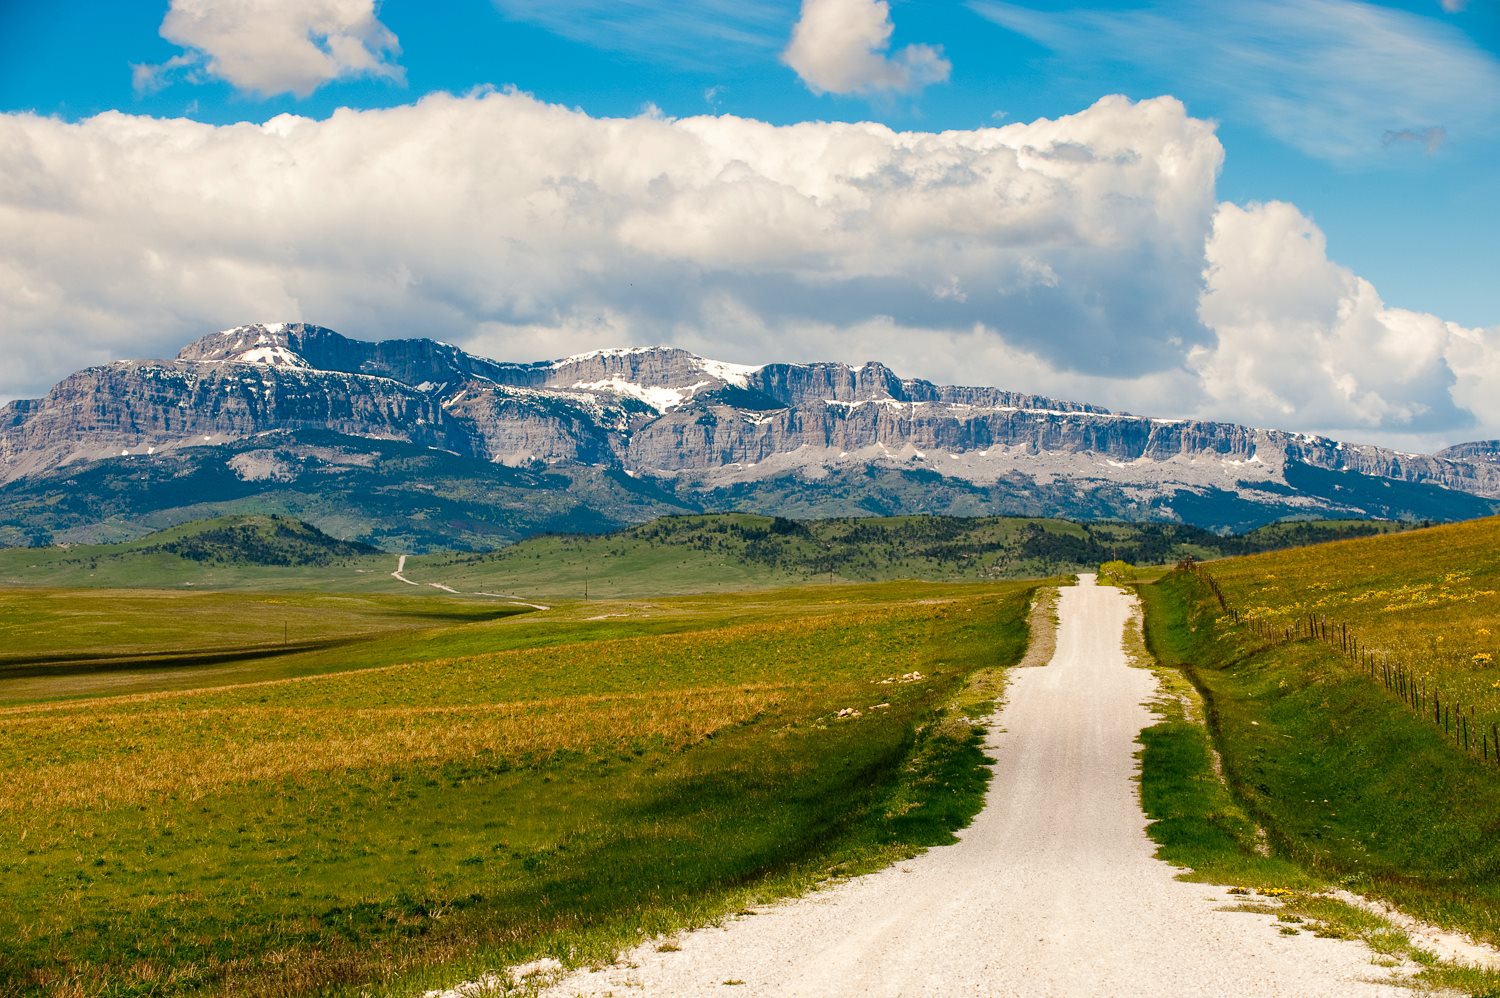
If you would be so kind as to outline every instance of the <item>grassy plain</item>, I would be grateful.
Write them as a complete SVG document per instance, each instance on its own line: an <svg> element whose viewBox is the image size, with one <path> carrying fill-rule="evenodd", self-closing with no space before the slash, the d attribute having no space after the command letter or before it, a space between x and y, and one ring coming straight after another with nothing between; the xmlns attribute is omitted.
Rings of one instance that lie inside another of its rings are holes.
<svg viewBox="0 0 1500 998"><path fill-rule="evenodd" d="M569 605L548 612L488 619L495 607L436 596L388 606L400 623L383 636L261 660L265 680L197 689L10 705L0 718L0 993L82 995L409 993L546 953L573 962L602 958L624 942L726 914L762 896L801 889L832 873L862 869L944 840L979 807L984 778L972 714L992 692L994 667L1016 661L1025 647L1027 582L976 586L900 583ZM160 611L168 595L87 593L96 614L175 620L159 638L197 648L196 633L243 601L245 625L230 641L253 640L258 597L195 594L202 616ZM272 615L298 608L342 635L380 626L381 603L355 599L341 624L318 597L274 597ZM158 682L152 670L122 671L143 690ZM31 630L32 653L47 646L43 622ZM28 591L21 606L69 598ZM80 646L60 630L54 658ZM437 621L419 616L425 610L480 619Z"/></svg>
<svg viewBox="0 0 1500 998"><path fill-rule="evenodd" d="M1148 646L1159 661L1179 669L1202 696L1208 735L1180 710L1143 735L1143 800L1167 859L1190 865L1205 875L1258 887L1291 890L1301 912L1336 932L1354 932L1393 952L1402 949L1404 936L1386 926L1357 927L1348 912L1338 915L1312 893L1332 885L1385 899L1430 922L1460 928L1495 944L1500 936L1500 770L1459 750L1440 728L1410 710L1341 654L1320 641L1269 639L1226 615L1206 585L1192 573L1176 572L1140 589L1146 610ZM1309 611L1352 620L1371 641L1478 629L1499 523L1487 521L1215 563L1208 567L1232 605L1292 619ZM1429 982L1480 994L1500 993L1500 976L1436 966L1425 974ZM1449 661L1457 684L1472 678L1473 662ZM1215 753L1222 759L1223 785L1213 769ZM1427 594L1421 605L1397 592Z"/></svg>
<svg viewBox="0 0 1500 998"><path fill-rule="evenodd" d="M389 664L434 648L463 648L467 632L454 624L502 619L523 611L520 606L439 596L322 594L306 592L252 593L135 589L0 589L0 705L38 699L182 689L344 670L352 667Z"/></svg>
<svg viewBox="0 0 1500 998"><path fill-rule="evenodd" d="M1492 518L1414 531L1394 537L1365 538L1228 560L1210 566L1230 605L1250 617L1287 625L1315 613L1348 625L1361 645L1413 668L1427 688L1438 692L1444 701L1473 708L1474 726L1487 732L1500 721L1500 519Z"/></svg>

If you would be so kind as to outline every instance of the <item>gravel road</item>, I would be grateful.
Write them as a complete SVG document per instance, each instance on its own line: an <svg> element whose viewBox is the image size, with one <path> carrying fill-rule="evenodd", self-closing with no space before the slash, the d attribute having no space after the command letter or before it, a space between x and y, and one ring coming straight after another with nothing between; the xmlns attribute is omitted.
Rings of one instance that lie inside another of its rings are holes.
<svg viewBox="0 0 1500 998"><path fill-rule="evenodd" d="M605 970L575 972L544 993L548 995L717 995L896 996L1019 995L1348 996L1411 994L1389 983L1360 943L1281 933L1271 916L1219 910L1233 901L1222 888L1176 881L1173 868L1153 858L1134 782L1136 737L1152 718L1143 704L1154 691L1154 677L1127 664L1120 640L1131 609L1128 597L1087 577L1062 592L1057 652L1046 667L1014 670L1003 710L989 737L989 752L998 760L984 810L956 843L876 873L676 939L681 951L662 953L648 943Z"/></svg>

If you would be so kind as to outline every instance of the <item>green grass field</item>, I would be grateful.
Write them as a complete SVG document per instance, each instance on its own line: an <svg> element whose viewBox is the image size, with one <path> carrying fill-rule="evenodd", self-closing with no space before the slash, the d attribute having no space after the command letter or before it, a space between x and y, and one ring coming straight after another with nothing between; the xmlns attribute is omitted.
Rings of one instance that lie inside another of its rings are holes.
<svg viewBox="0 0 1500 998"><path fill-rule="evenodd" d="M1414 711L1336 648L1311 637L1268 636L1253 625L1260 614L1279 613L1286 624L1311 611L1354 621L1368 641L1433 647L1439 635L1475 634L1490 618L1485 590L1495 570L1500 521L1489 520L1208 564L1230 604L1252 611L1237 624L1201 578L1191 572L1174 572L1141 589L1151 652L1162 662L1181 670L1204 697L1209 739L1188 718L1174 716L1144 733L1143 799L1166 857L1222 879L1301 891L1308 912L1322 904L1306 893L1337 885L1388 900L1424 919L1500 943L1500 767L1463 751L1441 728ZM1500 986L1500 976L1444 969L1429 972L1428 981L1479 995ZM1451 683L1472 683L1475 663L1450 658ZM1213 772L1210 756L1220 753L1228 793ZM1433 660L1427 678L1441 684L1444 662ZM1399 594L1425 593L1420 601Z"/></svg>
<svg viewBox="0 0 1500 998"><path fill-rule="evenodd" d="M313 674L396 662L430 648L464 648L467 632L454 624L504 619L525 609L492 601L465 600L447 596L359 595L298 592L244 593L138 589L116 590L0 589L0 705L38 699L103 695L201 687Z"/></svg>
<svg viewBox="0 0 1500 998"><path fill-rule="evenodd" d="M1480 730L1487 734L1500 723L1500 519L1486 519L1410 532L1397 537L1353 539L1326 545L1231 560L1209 566L1229 603L1244 616L1280 626L1301 625L1310 614L1346 625L1363 648L1410 671L1426 693L1472 713L1473 746L1478 752Z"/></svg>
<svg viewBox="0 0 1500 998"><path fill-rule="evenodd" d="M903 583L578 604L497 618L493 603L435 596L394 600L296 595L11 591L11 610L32 616L12 633L32 658L66 659L105 636L142 655L201 650L205 632L225 647L254 647L277 620L331 645L257 657L226 678L215 666L115 668L5 679L33 684L0 713L0 993L66 995L409 993L546 953L573 962L603 957L640 936L705 921L764 896L797 891L832 873L868 868L944 840L978 808L985 778L971 715L995 694L992 670L1021 656L1030 583L955 585ZM108 672L110 698L79 698L83 678ZM162 690L164 670L182 683L198 668L210 688Z"/></svg>
<svg viewBox="0 0 1500 998"><path fill-rule="evenodd" d="M409 994L546 954L574 963L606 958L620 947L943 842L978 809L986 777L974 727L1024 647L1030 582L847 582L848 577L947 573L971 579L1101 552L1213 553L1166 532L1016 520L777 521L762 517L676 517L610 536L540 538L494 553L408 559L409 586L389 576L396 559L362 554L290 521L191 525L122 546L0 552L0 577L27 558L30 585L0 591L0 962L0 995ZM1322 643L1265 641L1227 617L1197 576L1175 572L1142 587L1151 649L1207 695L1206 729L1178 696L1163 699L1169 717L1143 735L1143 799L1169 859L1242 884L1306 892L1336 882L1394 900L1434 920L1500 938L1500 780ZM1260 614L1346 613L1368 638L1430 649L1485 629L1500 529L1493 520L1219 562L1211 566L1228 596ZM1281 526L1240 544L1288 543L1373 528L1341 524ZM1486 675L1467 646L1446 664L1465 681ZM544 601L546 612L426 584ZM1489 988L1451 975L1432 982ZM89 588L58 588L84 572Z"/></svg>

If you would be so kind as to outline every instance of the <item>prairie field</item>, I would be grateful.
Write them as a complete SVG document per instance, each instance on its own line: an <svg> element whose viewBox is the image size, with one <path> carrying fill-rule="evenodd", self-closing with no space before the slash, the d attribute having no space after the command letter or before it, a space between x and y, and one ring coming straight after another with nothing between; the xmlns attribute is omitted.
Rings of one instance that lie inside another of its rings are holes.
<svg viewBox="0 0 1500 998"><path fill-rule="evenodd" d="M1491 518L1380 537L1355 539L1227 560L1208 566L1230 605L1248 619L1260 619L1281 627L1304 625L1309 614L1347 628L1361 647L1411 673L1429 704L1435 692L1441 704L1459 705L1470 718L1476 752L1481 731L1487 735L1500 720L1500 519Z"/></svg>
<svg viewBox="0 0 1500 998"><path fill-rule="evenodd" d="M265 595L31 592L5 595L33 624L17 625L31 657L66 661L112 625L136 654L251 643L282 612L329 644L245 660L231 677L209 665L203 688L163 688L158 664L108 663L109 696L79 696L88 662L71 672L14 677L0 727L0 993L66 995L408 993L545 953L572 961L601 957L623 942L719 916L746 904L943 842L979 806L984 770L972 722L998 690L993 669L1020 659L1032 583L951 585L908 582L562 606L546 613L496 615L494 605L434 597L398 600ZM189 683L194 666L174 665L171 684Z"/></svg>
<svg viewBox="0 0 1500 998"><path fill-rule="evenodd" d="M288 592L234 593L186 590L0 589L0 705L38 699L192 688L391 663L435 641L460 642L468 632L454 625L510 618L524 608L441 596Z"/></svg>
<svg viewBox="0 0 1500 998"><path fill-rule="evenodd" d="M1179 669L1202 697L1210 741L1202 741L1189 723L1167 722L1145 732L1143 796L1172 859L1216 877L1242 876L1252 884L1313 891L1340 886L1389 901L1420 917L1500 945L1500 767L1491 726L1500 718L1500 672L1493 663L1500 620L1500 520L1491 519L1207 563L1195 571L1174 571L1139 589L1146 611L1146 638L1156 660ZM1461 977L1432 977L1430 982L1490 993L1500 979L1492 973L1465 984ZM1215 756L1234 800L1202 797L1205 783L1217 783Z"/></svg>

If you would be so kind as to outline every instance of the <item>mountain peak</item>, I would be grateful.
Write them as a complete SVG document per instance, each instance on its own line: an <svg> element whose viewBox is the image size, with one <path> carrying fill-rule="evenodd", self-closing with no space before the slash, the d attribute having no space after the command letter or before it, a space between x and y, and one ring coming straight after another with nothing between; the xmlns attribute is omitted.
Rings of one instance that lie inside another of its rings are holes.
<svg viewBox="0 0 1500 998"><path fill-rule="evenodd" d="M684 376L706 375L710 379L739 387L745 387L748 377L761 369L760 365L745 365L707 359L680 347L657 346L602 349L569 356L549 363L554 370L590 367L629 374L634 377L679 379Z"/></svg>
<svg viewBox="0 0 1500 998"><path fill-rule="evenodd" d="M552 387L636 398L659 414L678 408L702 394L727 389L747 389L751 377L762 368L705 359L681 348L654 346L650 347L597 350L557 360L544 365L551 371L545 382Z"/></svg>
<svg viewBox="0 0 1500 998"><path fill-rule="evenodd" d="M205 336L183 348L178 355L179 360L257 364L277 367L307 369L313 366L299 353L300 339L311 331L336 335L330 331L300 323L264 323L242 325Z"/></svg>
<svg viewBox="0 0 1500 998"><path fill-rule="evenodd" d="M575 354L555 360L540 362L538 366L556 372L551 378L565 381L571 372L606 372L632 380L646 379L644 383L653 383L662 379L676 377L696 369L699 358L683 349L658 345L654 346L599 349Z"/></svg>

